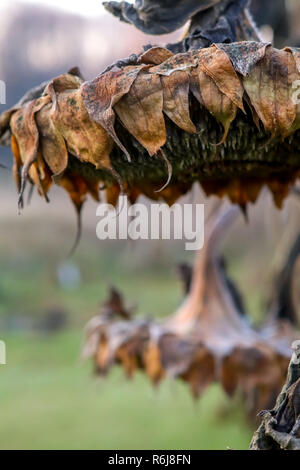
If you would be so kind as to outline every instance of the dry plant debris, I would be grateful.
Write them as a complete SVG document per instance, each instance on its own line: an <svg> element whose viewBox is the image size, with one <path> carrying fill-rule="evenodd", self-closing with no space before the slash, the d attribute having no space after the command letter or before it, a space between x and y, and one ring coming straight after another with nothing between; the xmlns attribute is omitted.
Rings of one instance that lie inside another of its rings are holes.
<svg viewBox="0 0 300 470"><path fill-rule="evenodd" d="M182 305L177 312L162 322L136 317L120 318L118 310L127 311L120 296L121 308L115 309L111 298L105 305L105 312L102 311L88 323L86 330L86 341L83 353L84 357L93 357L97 373L104 374L116 363L121 363L130 378L138 368L144 370L154 385L166 377L180 378L189 384L192 394L196 397L200 396L211 383L218 381L226 393L232 398L237 392L242 393L249 414L253 417L259 410L272 407L284 382L288 365L291 355L291 343L297 338L296 321L287 313L283 315L284 308L291 304L291 277L289 283L285 284L286 296L282 299L279 288L277 303L278 309L268 316L268 321L258 329L253 328L245 312L238 288L228 276L224 262L218 251L218 244L224 236L224 230L231 222L238 209L221 210L210 219L206 231L207 241L205 249L199 252L192 275L187 267L180 270L184 278L186 296ZM293 250L283 271L292 273L300 252L299 242ZM106 305L110 305L108 314Z"/></svg>
<svg viewBox="0 0 300 470"><path fill-rule="evenodd" d="M250 449L255 450L300 450L300 341L298 341L294 348L294 352L289 367L286 381L273 409L269 411L262 411L259 415L263 417L261 425L255 433L251 442Z"/></svg>
<svg viewBox="0 0 300 470"><path fill-rule="evenodd" d="M280 206L299 174L300 165L299 146L300 108L293 100L293 83L300 78L300 51L289 48L278 50L267 44L256 42L244 42L229 44L217 44L210 47L174 55L170 50L158 47L151 48L137 58L136 64L114 68L85 83L76 68L31 91L11 109L2 114L0 120L1 143L7 143L10 136L14 160L14 175L19 192L19 201L22 206L25 185L28 180L37 187L39 193L47 199L49 190L53 182L63 187L69 194L79 213L88 193L98 201L100 185L106 188L108 202L116 203L120 190L125 191L133 203L140 194L173 204L179 196L187 192L194 181L199 181L207 194L227 195L231 201L245 207L248 202L255 202L263 185L267 184L274 196L276 205Z"/></svg>

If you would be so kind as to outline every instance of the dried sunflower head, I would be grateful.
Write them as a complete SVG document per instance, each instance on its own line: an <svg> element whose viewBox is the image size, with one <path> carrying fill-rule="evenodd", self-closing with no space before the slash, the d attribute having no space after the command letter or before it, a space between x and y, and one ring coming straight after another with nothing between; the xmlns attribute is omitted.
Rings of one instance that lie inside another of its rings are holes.
<svg viewBox="0 0 300 470"><path fill-rule="evenodd" d="M188 384L194 397L199 397L212 382L219 382L229 398L242 392L247 410L253 418L260 409L272 407L285 379L286 371L291 355L290 345L297 336L297 327L288 314L280 317L273 311L267 322L258 329L253 328L246 314L238 289L226 272L226 266L218 255L218 244L224 236L224 229L230 225L237 210L230 209L219 213L209 224L206 231L206 246L198 255L193 271L184 302L177 312L162 322L137 317L125 321L122 314L111 316L99 315L90 321L86 330L86 342L83 355L93 358L97 373L105 373L115 364L121 364L130 378L138 367L145 372L155 386L167 377L179 378ZM282 272L291 274L288 281L284 278L274 302L280 309L292 305L291 286L293 268L299 255L299 247L296 242ZM288 293L283 300L280 294L283 283ZM111 299L103 305L111 304Z"/></svg>
<svg viewBox="0 0 300 470"><path fill-rule="evenodd" d="M162 199L171 204L181 195L188 191L194 181L199 181L207 194L227 195L231 201L245 207L248 202L255 202L263 184L267 184L274 195L275 202L279 207L299 174L300 162L298 139L300 123L300 111L294 88L300 78L299 68L300 52L294 49L277 50L267 44L252 42L217 44L210 47L175 55L167 49L155 47L139 56L137 63L110 70L85 83L76 69L60 76L30 93L0 118L0 133L6 143L9 134L15 161L14 174L19 189L21 202L25 184L28 178L45 197L53 181L65 188L79 212L88 192L97 200L100 183L106 186L109 197L116 201L120 190L125 191L133 202L141 193L155 200Z"/></svg>

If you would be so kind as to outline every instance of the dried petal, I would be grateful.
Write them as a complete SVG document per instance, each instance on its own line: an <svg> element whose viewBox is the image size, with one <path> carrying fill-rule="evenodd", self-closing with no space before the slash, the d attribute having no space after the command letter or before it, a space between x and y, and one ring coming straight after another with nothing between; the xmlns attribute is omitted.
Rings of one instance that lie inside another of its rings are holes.
<svg viewBox="0 0 300 470"><path fill-rule="evenodd" d="M142 54L139 59L139 63L143 64L154 65L158 65L167 60L168 59L173 56L173 53L167 49L162 47L152 47Z"/></svg>
<svg viewBox="0 0 300 470"><path fill-rule="evenodd" d="M68 153L65 140L52 121L51 114L52 103L49 103L38 112L36 116L36 120L40 136L40 145L42 156L51 170L54 176L58 176L66 169L68 162Z"/></svg>
<svg viewBox="0 0 300 470"><path fill-rule="evenodd" d="M237 107L244 111L243 100L244 88L229 58L225 52L213 46L212 48L204 49L199 53L199 66L201 70L211 77L221 92L227 96Z"/></svg>
<svg viewBox="0 0 300 470"><path fill-rule="evenodd" d="M240 74L245 77L248 75L253 67L262 60L265 55L266 49L270 44L258 42L250 41L245 41L236 43L228 44L216 44L217 48L225 52L230 59L236 72Z"/></svg>
<svg viewBox="0 0 300 470"><path fill-rule="evenodd" d="M114 128L115 118L114 107L122 97L128 93L132 85L140 72L145 66L142 65L137 67L129 66L117 71L110 71L105 74L99 76L94 80L83 84L81 88L82 97L87 110L92 120L101 125L108 133L125 154L130 162L130 155L117 136Z"/></svg>
<svg viewBox="0 0 300 470"><path fill-rule="evenodd" d="M159 76L145 71L142 71L134 81L129 92L115 104L114 108L124 126L137 140L149 152L150 156L154 155L166 142L166 131L163 113L163 94L161 81Z"/></svg>
<svg viewBox="0 0 300 470"><path fill-rule="evenodd" d="M177 54L171 57L167 60L161 64L155 67L151 68L151 72L159 75L168 76L177 71L190 71L198 65L198 54L196 50L191 52Z"/></svg>
<svg viewBox="0 0 300 470"><path fill-rule="evenodd" d="M189 133L195 133L196 129L190 117L189 106L189 77L187 72L181 71L177 71L167 76L161 76L161 79L163 91L163 110L172 121L179 127Z"/></svg>
<svg viewBox="0 0 300 470"><path fill-rule="evenodd" d="M21 183L19 199L19 203L21 203L26 181L30 167L36 161L39 147L39 132L36 123L35 114L45 106L49 102L50 98L49 96L44 96L28 103L21 109L14 114L11 119L11 130L17 141L21 159L23 164Z"/></svg>
<svg viewBox="0 0 300 470"><path fill-rule="evenodd" d="M279 135L286 137L290 132L296 117L296 106L292 99L293 89L292 85L296 78L300 78L296 66L295 61L292 54L286 51L281 51L268 47L263 59L253 67L249 75L243 81L245 89L250 99L252 105L263 123L265 129L273 135Z"/></svg>
<svg viewBox="0 0 300 470"><path fill-rule="evenodd" d="M231 122L235 119L237 111L237 106L225 95L221 92L213 80L204 72L200 69L198 72L199 79L199 83L201 95L201 99L204 105L213 116L223 125L224 129L224 134L222 139L219 145L225 141L228 134Z"/></svg>
<svg viewBox="0 0 300 470"><path fill-rule="evenodd" d="M57 104L51 112L51 119L56 130L62 137L66 143L68 151L83 162L92 163L97 169L102 168L111 168L109 155L113 147L113 141L101 125L91 120L83 102L80 90L71 90L65 91L57 95Z"/></svg>

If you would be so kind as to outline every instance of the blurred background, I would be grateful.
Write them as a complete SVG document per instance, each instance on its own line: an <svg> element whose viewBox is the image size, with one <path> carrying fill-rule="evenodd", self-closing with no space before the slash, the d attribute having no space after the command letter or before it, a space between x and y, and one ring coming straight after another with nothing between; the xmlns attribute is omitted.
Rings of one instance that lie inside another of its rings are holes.
<svg viewBox="0 0 300 470"><path fill-rule="evenodd" d="M58 188L52 189L48 205L35 194L29 206L18 216L16 191L9 170L1 169L0 178L0 337L7 344L7 366L0 366L0 448L53 449L73 448L122 449L204 449L247 448L253 429L244 414L240 399L230 403L218 386L212 386L196 404L182 383L164 383L158 390L153 390L147 379L138 374L132 382L126 382L121 371L115 370L105 381L92 377L91 364L82 364L79 360L85 322L98 311L99 303L105 299L108 284L113 284L122 290L128 300L137 304L139 314L165 317L173 312L182 301L182 293L175 275L176 262L192 261L193 253L184 251L184 242L150 241L99 242L96 237L96 203L89 201L84 210L82 239L75 255L67 260L67 255L75 236L75 214L67 196ZM88 80L117 59L141 50L142 46L149 43L159 44L180 37L180 31L166 37L149 37L105 13L100 0L70 1L10 1L0 0L0 79L7 83L7 105L0 105L0 112L12 105L30 88L77 65ZM223 246L231 275L240 286L253 322L258 323L263 320L276 276L300 228L299 212L300 202L290 197L282 212L276 211L268 193L264 190L254 210L250 208L248 225L242 215L226 235ZM254 0L253 12L265 38L280 46L284 44L300 45L300 1ZM208 212L213 200L205 200L196 186L186 200L205 203ZM11 165L10 150L0 148L1 162Z"/></svg>

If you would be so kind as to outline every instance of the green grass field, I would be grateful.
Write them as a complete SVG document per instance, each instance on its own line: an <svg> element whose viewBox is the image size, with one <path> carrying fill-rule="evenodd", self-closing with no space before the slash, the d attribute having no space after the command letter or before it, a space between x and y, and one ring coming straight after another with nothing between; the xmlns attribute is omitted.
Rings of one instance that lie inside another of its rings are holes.
<svg viewBox="0 0 300 470"><path fill-rule="evenodd" d="M82 269L82 281L79 287L70 291L60 287L55 278L55 264L49 255L45 258L31 255L23 266L20 260L15 264L8 255L2 254L0 273L0 294L1 300L0 319L10 327L1 331L0 338L6 342L7 352L7 365L0 367L0 449L224 449L228 446L239 449L247 448L250 441L251 431L243 415L239 404L229 402L218 386L212 386L198 402L194 402L186 385L179 381L163 383L158 389L153 389L147 378L139 372L131 383L127 381L119 368L115 368L106 379L93 376L91 363L81 363L79 358L84 324L97 310L99 301L105 299L107 284L110 280L121 288L129 302L137 302L140 314L153 314L159 317L166 316L176 308L183 297L170 269L152 267L146 274L141 266L125 270L125 264L111 254L111 262L107 259L108 255L103 252L96 258L85 254L89 270L84 271L85 262L76 261ZM60 306L69 313L69 326L61 333L47 336L11 326L11 322L16 316L21 325L24 318L36 322L52 304ZM109 267L109 273L105 272L105 266Z"/></svg>
<svg viewBox="0 0 300 470"><path fill-rule="evenodd" d="M107 284L113 283L123 291L128 301L138 305L138 313L162 318L172 313L182 301L182 293L174 274L174 265L181 259L192 259L193 253L186 253L181 246L160 242L154 245L100 243L95 237L95 206L91 206L85 218L83 239L72 262L78 269L81 277L79 285L72 289L63 288L58 282L57 269L64 260L74 238L74 213L68 202L46 205L38 199L18 217L13 196L10 204L7 199L0 212L0 339L5 340L7 347L7 365L0 367L0 449L224 449L228 446L235 449L247 449L253 431L245 419L240 401L230 402L218 386L212 386L198 402L194 402L186 385L180 382L165 382L154 391L147 378L140 373L129 383L117 367L105 380L94 377L90 363L82 364L79 359L83 327L87 320L97 312L99 303L106 297ZM253 270L253 253L235 242L230 265L235 278L240 279L240 272L247 273L242 279L247 287L257 285L257 266ZM69 320L68 328L56 335L48 336L32 332L32 324L44 316L48 309L56 306L67 312ZM257 289L251 288L248 304L253 312L259 311L259 296ZM245 269L236 263L238 247L244 258Z"/></svg>
<svg viewBox="0 0 300 470"><path fill-rule="evenodd" d="M91 373L90 364L81 364L78 358L81 342L81 335L75 330L48 338L43 338L32 335L3 335L7 345L7 366L0 366L0 449L7 449L224 449L228 446L237 449L246 449L249 443L251 432L236 404L229 404L220 389L216 386L211 387L201 399L195 403L184 385L178 382L166 382L155 391L146 379L139 372L131 383L125 380L122 372L118 368L105 379L95 378Z"/></svg>

